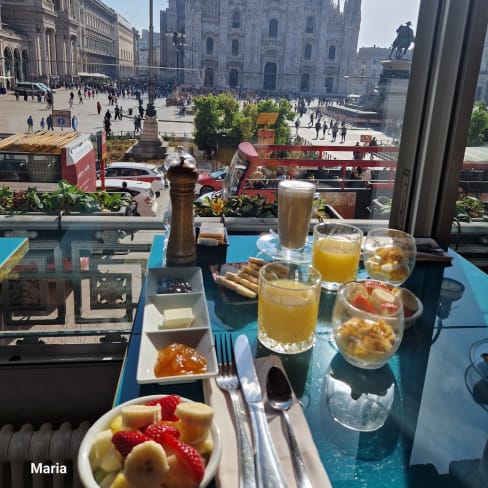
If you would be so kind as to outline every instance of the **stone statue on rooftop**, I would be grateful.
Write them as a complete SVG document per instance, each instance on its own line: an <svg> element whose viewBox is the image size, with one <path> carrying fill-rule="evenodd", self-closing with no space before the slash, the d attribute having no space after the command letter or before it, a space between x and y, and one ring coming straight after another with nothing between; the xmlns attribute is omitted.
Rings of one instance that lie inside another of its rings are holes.
<svg viewBox="0 0 488 488"><path fill-rule="evenodd" d="M400 25L396 31L397 36L392 45L390 54L388 59L401 59L406 53L412 42L414 42L415 38L413 30L411 27L411 22L409 21L404 24Z"/></svg>

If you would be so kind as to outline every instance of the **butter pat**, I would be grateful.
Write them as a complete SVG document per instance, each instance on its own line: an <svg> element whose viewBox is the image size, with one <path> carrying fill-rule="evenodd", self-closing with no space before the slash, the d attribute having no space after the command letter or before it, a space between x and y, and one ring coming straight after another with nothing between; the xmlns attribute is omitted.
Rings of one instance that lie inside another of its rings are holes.
<svg viewBox="0 0 488 488"><path fill-rule="evenodd" d="M189 327L194 323L195 317L193 313L192 308L188 307L184 308L167 309L163 311L163 317L162 328L184 328Z"/></svg>

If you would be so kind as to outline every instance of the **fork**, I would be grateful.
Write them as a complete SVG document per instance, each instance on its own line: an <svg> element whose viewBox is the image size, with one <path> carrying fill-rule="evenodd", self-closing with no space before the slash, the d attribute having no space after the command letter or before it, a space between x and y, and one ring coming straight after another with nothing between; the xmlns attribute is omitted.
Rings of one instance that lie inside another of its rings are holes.
<svg viewBox="0 0 488 488"><path fill-rule="evenodd" d="M246 431L243 419L245 413L242 408L239 396L237 392L240 387L240 383L236 372L232 338L230 333L215 334L215 341L219 372L216 378L216 384L222 390L228 392L231 399L234 415L236 422L236 429L238 449L238 456L240 460L240 465L239 488L255 488L256 484L254 458L254 453Z"/></svg>

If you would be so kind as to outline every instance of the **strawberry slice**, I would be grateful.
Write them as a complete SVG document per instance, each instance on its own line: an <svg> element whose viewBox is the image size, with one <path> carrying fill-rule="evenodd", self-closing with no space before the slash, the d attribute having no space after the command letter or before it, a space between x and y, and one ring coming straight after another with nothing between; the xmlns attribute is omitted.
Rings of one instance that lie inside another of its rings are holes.
<svg viewBox="0 0 488 488"><path fill-rule="evenodd" d="M351 303L355 307L361 310L371 313L377 313L376 309L374 307L370 302L368 298L363 295L359 294L358 294L356 295L355 295Z"/></svg>
<svg viewBox="0 0 488 488"><path fill-rule="evenodd" d="M112 442L121 455L125 459L127 456L135 446L151 439L147 436L139 432L133 431L117 431L112 437Z"/></svg>
<svg viewBox="0 0 488 488"><path fill-rule="evenodd" d="M180 434L177 428L172 425L164 423L159 423L155 424L152 424L146 427L143 431L143 433L158 443L163 445L163 437L164 433L168 433L176 438L178 438Z"/></svg>
<svg viewBox="0 0 488 488"><path fill-rule="evenodd" d="M162 445L166 451L172 451L178 461L196 483L200 483L204 476L205 468L205 464L204 460L198 451L188 444L182 442L168 432L164 432L162 435Z"/></svg>
<svg viewBox="0 0 488 488"><path fill-rule="evenodd" d="M177 421L178 419L174 414L175 409L181 400L179 395L173 394L154 400L147 402L146 401L146 405L161 405L161 420Z"/></svg>

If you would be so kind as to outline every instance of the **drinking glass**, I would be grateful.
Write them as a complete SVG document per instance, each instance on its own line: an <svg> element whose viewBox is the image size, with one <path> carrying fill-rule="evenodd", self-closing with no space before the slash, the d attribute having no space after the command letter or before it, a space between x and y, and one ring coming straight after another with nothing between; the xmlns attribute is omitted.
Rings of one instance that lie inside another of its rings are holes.
<svg viewBox="0 0 488 488"><path fill-rule="evenodd" d="M367 369L376 369L387 363L397 350L402 340L404 329L404 313L401 298L382 286L382 282L366 281L367 282L353 281L342 285L337 294L332 316L332 325L334 338L338 349L345 360L355 366Z"/></svg>
<svg viewBox="0 0 488 488"><path fill-rule="evenodd" d="M315 185L310 182L295 180L284 180L279 183L278 190L278 232L280 247L283 252L291 254L302 251L305 246L310 224L313 202L316 189Z"/></svg>
<svg viewBox="0 0 488 488"><path fill-rule="evenodd" d="M321 290L321 274L309 264L300 264L284 261L282 262L271 262L261 267L259 275L258 315L258 340L267 348L278 353L287 354L301 353L312 347L314 342Z"/></svg>
<svg viewBox="0 0 488 488"><path fill-rule="evenodd" d="M332 221L328 221L316 225L313 230L312 261L313 266L321 273L323 282L322 286L329 290L337 290L341 284L355 279L358 271L363 233L360 229L351 225L339 222Z"/></svg>
<svg viewBox="0 0 488 488"><path fill-rule="evenodd" d="M364 254L363 256L365 268L371 278L389 283L394 286L399 286L403 284L411 274L415 265L416 251L416 242L413 236L405 232L394 229L376 229L368 232L364 244Z"/></svg>

